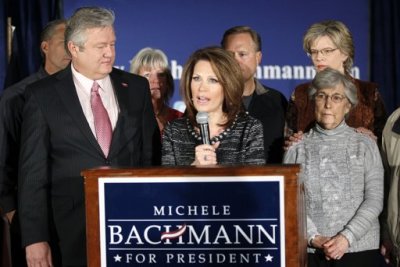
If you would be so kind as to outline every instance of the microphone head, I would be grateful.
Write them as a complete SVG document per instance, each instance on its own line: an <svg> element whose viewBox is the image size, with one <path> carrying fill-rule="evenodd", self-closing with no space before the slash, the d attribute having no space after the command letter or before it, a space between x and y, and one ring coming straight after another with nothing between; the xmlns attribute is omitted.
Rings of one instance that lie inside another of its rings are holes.
<svg viewBox="0 0 400 267"><path fill-rule="evenodd" d="M207 124L208 122L208 113L206 112L198 112L196 116L196 120L198 124Z"/></svg>

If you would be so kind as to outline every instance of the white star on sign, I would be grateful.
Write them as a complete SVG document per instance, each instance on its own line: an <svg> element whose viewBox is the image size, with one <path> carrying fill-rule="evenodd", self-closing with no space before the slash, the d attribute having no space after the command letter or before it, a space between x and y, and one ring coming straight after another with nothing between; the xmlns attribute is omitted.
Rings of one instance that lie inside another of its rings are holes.
<svg viewBox="0 0 400 267"><path fill-rule="evenodd" d="M265 255L266 262L272 262L273 258L273 255L272 257L269 253L266 257Z"/></svg>
<svg viewBox="0 0 400 267"><path fill-rule="evenodd" d="M119 256L119 254L118 254L115 256L114 257L115 262L121 262L121 258L123 257Z"/></svg>

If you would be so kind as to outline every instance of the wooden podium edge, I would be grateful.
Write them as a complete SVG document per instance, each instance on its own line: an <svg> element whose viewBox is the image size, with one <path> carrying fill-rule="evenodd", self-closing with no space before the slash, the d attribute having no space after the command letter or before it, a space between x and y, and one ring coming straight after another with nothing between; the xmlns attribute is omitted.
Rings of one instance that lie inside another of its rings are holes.
<svg viewBox="0 0 400 267"><path fill-rule="evenodd" d="M269 175L284 176L285 212L285 253L286 267L303 267L306 263L306 245L305 224L304 199L303 188L299 181L298 176L300 172L300 166L296 164L289 164L285 165L249 166L221 167L223 166L204 167L167 167L133 168L129 169L119 168L102 168L86 170L81 173L84 178L85 190L86 225L87 247L87 257L88 267L100 267L100 238L99 215L98 182L98 177L154 177L185 176L189 177L208 176L252 176Z"/></svg>

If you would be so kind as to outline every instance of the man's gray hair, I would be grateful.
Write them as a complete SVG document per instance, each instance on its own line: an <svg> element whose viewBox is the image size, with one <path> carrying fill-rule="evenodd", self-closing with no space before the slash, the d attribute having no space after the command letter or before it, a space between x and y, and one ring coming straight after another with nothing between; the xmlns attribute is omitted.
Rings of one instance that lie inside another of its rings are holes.
<svg viewBox="0 0 400 267"><path fill-rule="evenodd" d="M68 47L68 42L71 41L81 49L83 49L85 43L87 38L85 33L87 29L104 27L113 26L115 18L114 12L112 10L99 7L84 7L77 9L68 21L65 33L65 45L66 51L70 54Z"/></svg>
<svg viewBox="0 0 400 267"><path fill-rule="evenodd" d="M334 88L341 83L344 87L344 91L345 95L353 107L358 103L357 93L357 89L351 79L340 72L331 68L327 68L322 71L318 72L312 81L311 86L309 92L309 97L313 97L319 90L329 88Z"/></svg>

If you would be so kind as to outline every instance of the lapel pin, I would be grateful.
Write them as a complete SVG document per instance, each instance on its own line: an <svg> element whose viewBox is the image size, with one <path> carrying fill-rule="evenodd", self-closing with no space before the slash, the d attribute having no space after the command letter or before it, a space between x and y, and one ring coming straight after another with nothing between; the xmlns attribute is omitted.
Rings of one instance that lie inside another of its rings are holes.
<svg viewBox="0 0 400 267"><path fill-rule="evenodd" d="M124 87L128 87L128 84L126 83L122 83L120 84Z"/></svg>

